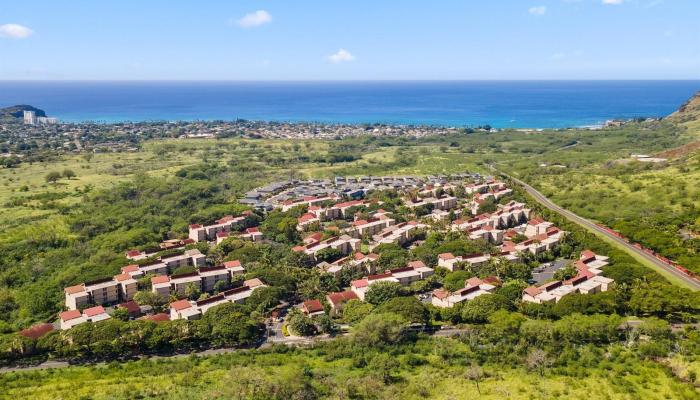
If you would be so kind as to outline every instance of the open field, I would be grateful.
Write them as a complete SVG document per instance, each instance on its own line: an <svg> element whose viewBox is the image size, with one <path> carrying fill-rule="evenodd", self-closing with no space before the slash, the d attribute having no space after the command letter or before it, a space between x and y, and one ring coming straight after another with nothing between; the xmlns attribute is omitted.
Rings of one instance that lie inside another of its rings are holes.
<svg viewBox="0 0 700 400"><path fill-rule="evenodd" d="M254 352L188 359L115 363L100 367L72 367L67 369L3 374L0 379L3 390L0 398L60 399L76 398L109 399L157 398L171 399L254 398L278 399L303 398L344 399L350 398L455 399L467 398L508 399L691 399L698 395L697 391L667 373L664 368L652 362L621 358L600 362L590 361L596 366L582 370L568 367L553 368L542 377L535 371L528 371L523 367L484 364L484 377L477 390L476 383L467 377L469 362L464 345L455 340L424 340L411 350L411 355L400 352L396 355L400 367L392 370L388 383L383 381L381 371L356 366L357 360L324 356L325 350L292 351L283 354ZM446 359L440 354L446 350L453 356Z"/></svg>

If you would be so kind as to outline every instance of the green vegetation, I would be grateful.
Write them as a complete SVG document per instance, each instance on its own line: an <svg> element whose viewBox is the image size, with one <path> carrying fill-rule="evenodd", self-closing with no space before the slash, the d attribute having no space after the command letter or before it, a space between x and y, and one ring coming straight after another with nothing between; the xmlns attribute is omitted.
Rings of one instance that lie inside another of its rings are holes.
<svg viewBox="0 0 700 400"><path fill-rule="evenodd" d="M98 399L165 398L169 399L216 398L277 399L300 398L336 399L351 398L374 399L393 398L418 399L483 398L487 399L574 398L607 399L695 399L699 392L688 381L689 377L697 378L697 355L700 348L700 336L694 332L674 338L667 324L651 319L643 322L638 329L620 330L620 317L595 315L588 317L574 315L555 323L529 320L516 313L498 312L488 324L473 327L457 339L415 337L405 330L405 320L394 314L378 314L358 325L352 338L343 338L305 350L282 347L202 358L196 357L108 364L95 367L72 367L60 370L7 373L0 375L2 397L43 399L88 397ZM685 354L666 359L657 356L675 343L683 349Z"/></svg>
<svg viewBox="0 0 700 400"><path fill-rule="evenodd" d="M0 237L0 345L3 364L58 358L84 361L127 359L136 355L195 351L215 347L250 346L261 340L263 319L280 301L323 300L328 291L339 291L358 276L344 272L338 279L314 269L308 259L290 249L302 239L294 224L304 208L249 217L271 241L253 244L232 238L211 249L201 248L212 263L238 259L246 265L245 279L259 278L270 286L256 290L245 304L214 307L199 321L125 321L124 314L98 324L86 323L67 331L51 333L36 341L11 333L39 321L54 321L63 304L63 286L116 274L127 262L125 249L155 247L161 240L185 237L188 223L209 223L225 214L238 214L246 209L235 201L245 192L265 182L293 177L330 177L336 175L421 175L471 171L488 172L488 163L533 183L560 204L584 216L596 219L699 272L700 192L700 158L692 152L659 165L625 162L630 153L653 153L687 144L696 138L694 130L663 120L595 131L567 130L536 132L464 133L449 137L405 138L363 137L324 141L244 140L162 140L143 143L139 152L101 153L30 160L0 168L0 222L5 227ZM336 318L310 319L294 311L283 329L297 336L336 331L336 323L351 324L352 335L302 351L284 347L211 357L116 363L95 367L73 367L63 370L0 374L1 396L26 398L462 398L480 395L486 398L697 398L698 392L689 382L697 381L700 347L698 331L685 324L673 334L668 323L687 324L699 320L700 294L674 286L621 251L558 216L535 206L535 212L570 233L558 251L519 264L494 262L456 272L438 271L432 278L405 287L389 284L373 285L367 293L367 303L351 300ZM570 295L555 305L520 304L519 299L533 265L559 257L572 258L585 248L610 256L612 263L604 272L618 284L612 291L593 295ZM460 255L496 251L489 243L468 240L462 233L421 232L418 246L380 245L379 269L402 267L414 259L435 267L439 253ZM497 292L448 309L437 309L413 296L443 286L456 291L468 277L496 275L504 282ZM414 325L458 324L460 338L428 338L415 334ZM412 216L394 195L379 192L382 207L402 221ZM137 302L160 308L167 301L142 290ZM340 256L328 250L321 258L331 262ZM527 200L527 195L516 189L512 199ZM640 319L640 325L625 325L627 319ZM202 294L187 292L193 300Z"/></svg>

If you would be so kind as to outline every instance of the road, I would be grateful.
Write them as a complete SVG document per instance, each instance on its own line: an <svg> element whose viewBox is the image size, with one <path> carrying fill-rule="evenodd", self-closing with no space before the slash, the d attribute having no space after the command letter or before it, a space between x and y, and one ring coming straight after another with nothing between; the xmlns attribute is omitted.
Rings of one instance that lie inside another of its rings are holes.
<svg viewBox="0 0 700 400"><path fill-rule="evenodd" d="M542 205L574 222L610 239L625 249L628 253L632 253L642 258L683 282L690 288L694 290L700 290L700 282L684 274L673 267L635 247L629 243L601 228L596 224L569 211L555 204L541 193L523 181L501 172L504 175L521 186L536 200Z"/></svg>

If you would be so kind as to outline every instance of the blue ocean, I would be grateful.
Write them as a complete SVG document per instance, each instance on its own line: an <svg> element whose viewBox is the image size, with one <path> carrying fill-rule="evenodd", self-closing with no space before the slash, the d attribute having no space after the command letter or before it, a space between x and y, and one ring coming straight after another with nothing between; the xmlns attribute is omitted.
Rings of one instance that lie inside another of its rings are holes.
<svg viewBox="0 0 700 400"><path fill-rule="evenodd" d="M31 104L64 121L93 121L100 122L178 120L231 120L236 119L338 123L377 123L449 126L470 126L489 125L501 128L553 128L597 125L609 119L624 119L638 117L662 117L674 111L700 88L700 81L412 81L346 82L218 82L211 81L99 82L68 82L0 81L0 107L18 104Z"/></svg>

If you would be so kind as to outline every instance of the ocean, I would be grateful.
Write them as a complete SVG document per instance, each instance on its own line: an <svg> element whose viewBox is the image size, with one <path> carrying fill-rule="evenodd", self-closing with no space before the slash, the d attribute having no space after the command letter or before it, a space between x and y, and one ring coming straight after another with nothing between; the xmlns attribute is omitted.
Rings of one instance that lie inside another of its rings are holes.
<svg viewBox="0 0 700 400"><path fill-rule="evenodd" d="M107 122L173 120L229 120L238 119L299 122L416 124L443 126L472 126L489 125L500 128L555 128L597 125L609 119L625 119L639 117L662 117L669 114L700 89L700 81L392 81L330 82L140 81L127 82L93 81L0 81L0 107L18 104L29 104L47 111L47 115L71 122L88 121Z"/></svg>

